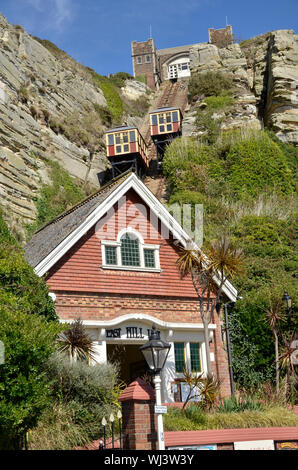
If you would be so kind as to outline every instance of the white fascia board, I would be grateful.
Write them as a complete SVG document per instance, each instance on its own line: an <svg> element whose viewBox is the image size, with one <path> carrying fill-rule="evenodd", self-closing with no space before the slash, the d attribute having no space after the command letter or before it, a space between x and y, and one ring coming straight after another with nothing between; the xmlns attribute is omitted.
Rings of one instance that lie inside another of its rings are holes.
<svg viewBox="0 0 298 470"><path fill-rule="evenodd" d="M93 320L82 320L83 325L90 328L93 327L100 328L111 327L115 327L125 322L132 321L140 321L146 323L151 327L155 325L163 329L184 330L203 330L204 328L203 323L190 323L170 322L166 322L152 316L144 314L128 314L109 320L105 321ZM75 321L70 319L66 320L60 319L60 323L64 323L69 324ZM216 330L216 324L209 323L208 329L212 330Z"/></svg>
<svg viewBox="0 0 298 470"><path fill-rule="evenodd" d="M113 191L80 225L35 267L35 273L41 277L63 256L64 256L73 245L94 225L109 211L118 200L126 194L129 189L133 188L141 198L150 208L150 209L172 233L175 238L185 247L188 242L192 242L195 249L199 249L197 246L176 220L137 176L133 172L117 189L117 191ZM228 280L224 284L223 291L231 301L236 301L237 297L237 291ZM219 283L218 279L214 280Z"/></svg>

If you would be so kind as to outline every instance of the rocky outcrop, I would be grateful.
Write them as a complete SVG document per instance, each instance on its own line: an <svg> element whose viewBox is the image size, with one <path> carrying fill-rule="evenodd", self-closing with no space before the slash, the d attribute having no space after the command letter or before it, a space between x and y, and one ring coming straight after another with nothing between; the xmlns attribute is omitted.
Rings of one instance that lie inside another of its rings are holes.
<svg viewBox="0 0 298 470"><path fill-rule="evenodd" d="M225 116L222 126L223 130L234 128L248 127L259 128L264 125L273 130L281 140L298 145L298 36L291 30L279 30L244 41L240 44L234 44L224 48L219 48L211 44L200 44L192 47L190 55L192 73L200 73L210 70L217 70L229 74L233 79L235 86L234 98L236 102L236 106L229 110ZM194 120L194 113L185 116L190 125L186 126L185 135L191 135L194 131L192 127Z"/></svg>
<svg viewBox="0 0 298 470"><path fill-rule="evenodd" d="M192 73L203 73L207 71L219 71L228 75L232 78L234 85L233 96L235 104L220 113L214 113L214 119L223 119L222 126L223 131L239 128L246 128L261 129L261 123L258 117L257 100L255 96L252 92L252 78L249 72L247 60L240 47L239 44L232 44L225 48L220 48L211 44L202 44L194 46L191 50L191 69ZM184 116L183 127L183 136L194 135L195 112L191 110ZM199 105L204 107L204 102Z"/></svg>
<svg viewBox="0 0 298 470"><path fill-rule="evenodd" d="M264 116L265 124L273 130L281 140L298 145L298 36L290 29L285 31L277 31L272 33L269 43L268 60L268 73L267 96Z"/></svg>
<svg viewBox="0 0 298 470"><path fill-rule="evenodd" d="M71 176L84 182L94 189L100 185L98 175L108 167L105 151L104 138L105 126L99 113L108 106L102 91L94 80L92 71L79 64L64 52L48 41L39 40L31 36L19 26L10 25L0 13L0 190L1 204L9 215L9 219L19 219L20 225L31 222L35 219L36 211L34 200L38 195L41 185L50 182L48 160L56 160L68 171ZM130 99L137 99L146 93L147 86L129 79L121 92L128 94ZM82 120L85 124L83 139L79 140ZM88 131L92 127L92 144L88 141ZM123 120L132 120L131 116L125 116Z"/></svg>

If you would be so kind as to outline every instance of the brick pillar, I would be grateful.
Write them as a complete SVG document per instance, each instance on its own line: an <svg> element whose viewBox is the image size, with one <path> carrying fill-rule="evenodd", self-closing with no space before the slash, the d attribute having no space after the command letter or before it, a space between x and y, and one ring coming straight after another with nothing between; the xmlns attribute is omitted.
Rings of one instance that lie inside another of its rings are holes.
<svg viewBox="0 0 298 470"><path fill-rule="evenodd" d="M139 377L133 382L123 391L118 400L122 403L123 440L124 449L137 450L157 450L157 432L156 419L154 411L155 399L155 392L151 386L141 379Z"/></svg>

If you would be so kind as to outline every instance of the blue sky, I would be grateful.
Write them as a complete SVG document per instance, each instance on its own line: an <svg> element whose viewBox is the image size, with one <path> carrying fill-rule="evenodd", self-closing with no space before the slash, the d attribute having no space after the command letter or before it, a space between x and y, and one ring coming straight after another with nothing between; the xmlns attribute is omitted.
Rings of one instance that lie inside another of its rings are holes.
<svg viewBox="0 0 298 470"><path fill-rule="evenodd" d="M294 29L298 35L298 0L251 0L244 2L236 0L103 0L0 0L0 12L13 24L20 24L31 34L51 41L81 63L94 69L100 74L105 75L122 71L132 73L130 44L132 40L142 41L148 39L151 25L154 40L158 49L208 41L208 27L220 28L225 26L227 17L237 38L246 39L265 32L277 29Z"/></svg>

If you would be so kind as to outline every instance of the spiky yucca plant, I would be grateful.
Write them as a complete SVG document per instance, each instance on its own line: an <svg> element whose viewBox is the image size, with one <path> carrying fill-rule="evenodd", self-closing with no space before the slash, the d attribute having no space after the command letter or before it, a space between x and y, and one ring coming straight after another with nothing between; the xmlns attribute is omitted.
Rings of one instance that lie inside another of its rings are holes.
<svg viewBox="0 0 298 470"><path fill-rule="evenodd" d="M282 310L282 302L280 294L274 298L271 293L267 293L269 294L269 307L265 310L266 322L270 327L272 331L274 337L275 347L275 367L276 389L276 394L278 398L280 390L279 384L280 380L279 354L279 342L278 338L279 324L286 321L285 313Z"/></svg>
<svg viewBox="0 0 298 470"><path fill-rule="evenodd" d="M71 362L74 360L92 360L96 362L95 357L95 352L92 339L86 331L81 320L77 319L72 323L68 329L60 334L58 338L58 351L62 353L67 353Z"/></svg>
<svg viewBox="0 0 298 470"><path fill-rule="evenodd" d="M208 327L216 308L219 303L223 288L228 278L231 278L241 273L243 269L243 264L242 251L233 247L230 241L227 237L223 237L217 241L210 244L206 251L206 256L198 249L191 245L180 248L180 255L176 263L182 277L184 277L190 274L192 279L193 285L198 297L200 314L204 327L204 333L207 361L207 371L208 375L212 375L210 358L209 335Z"/></svg>

